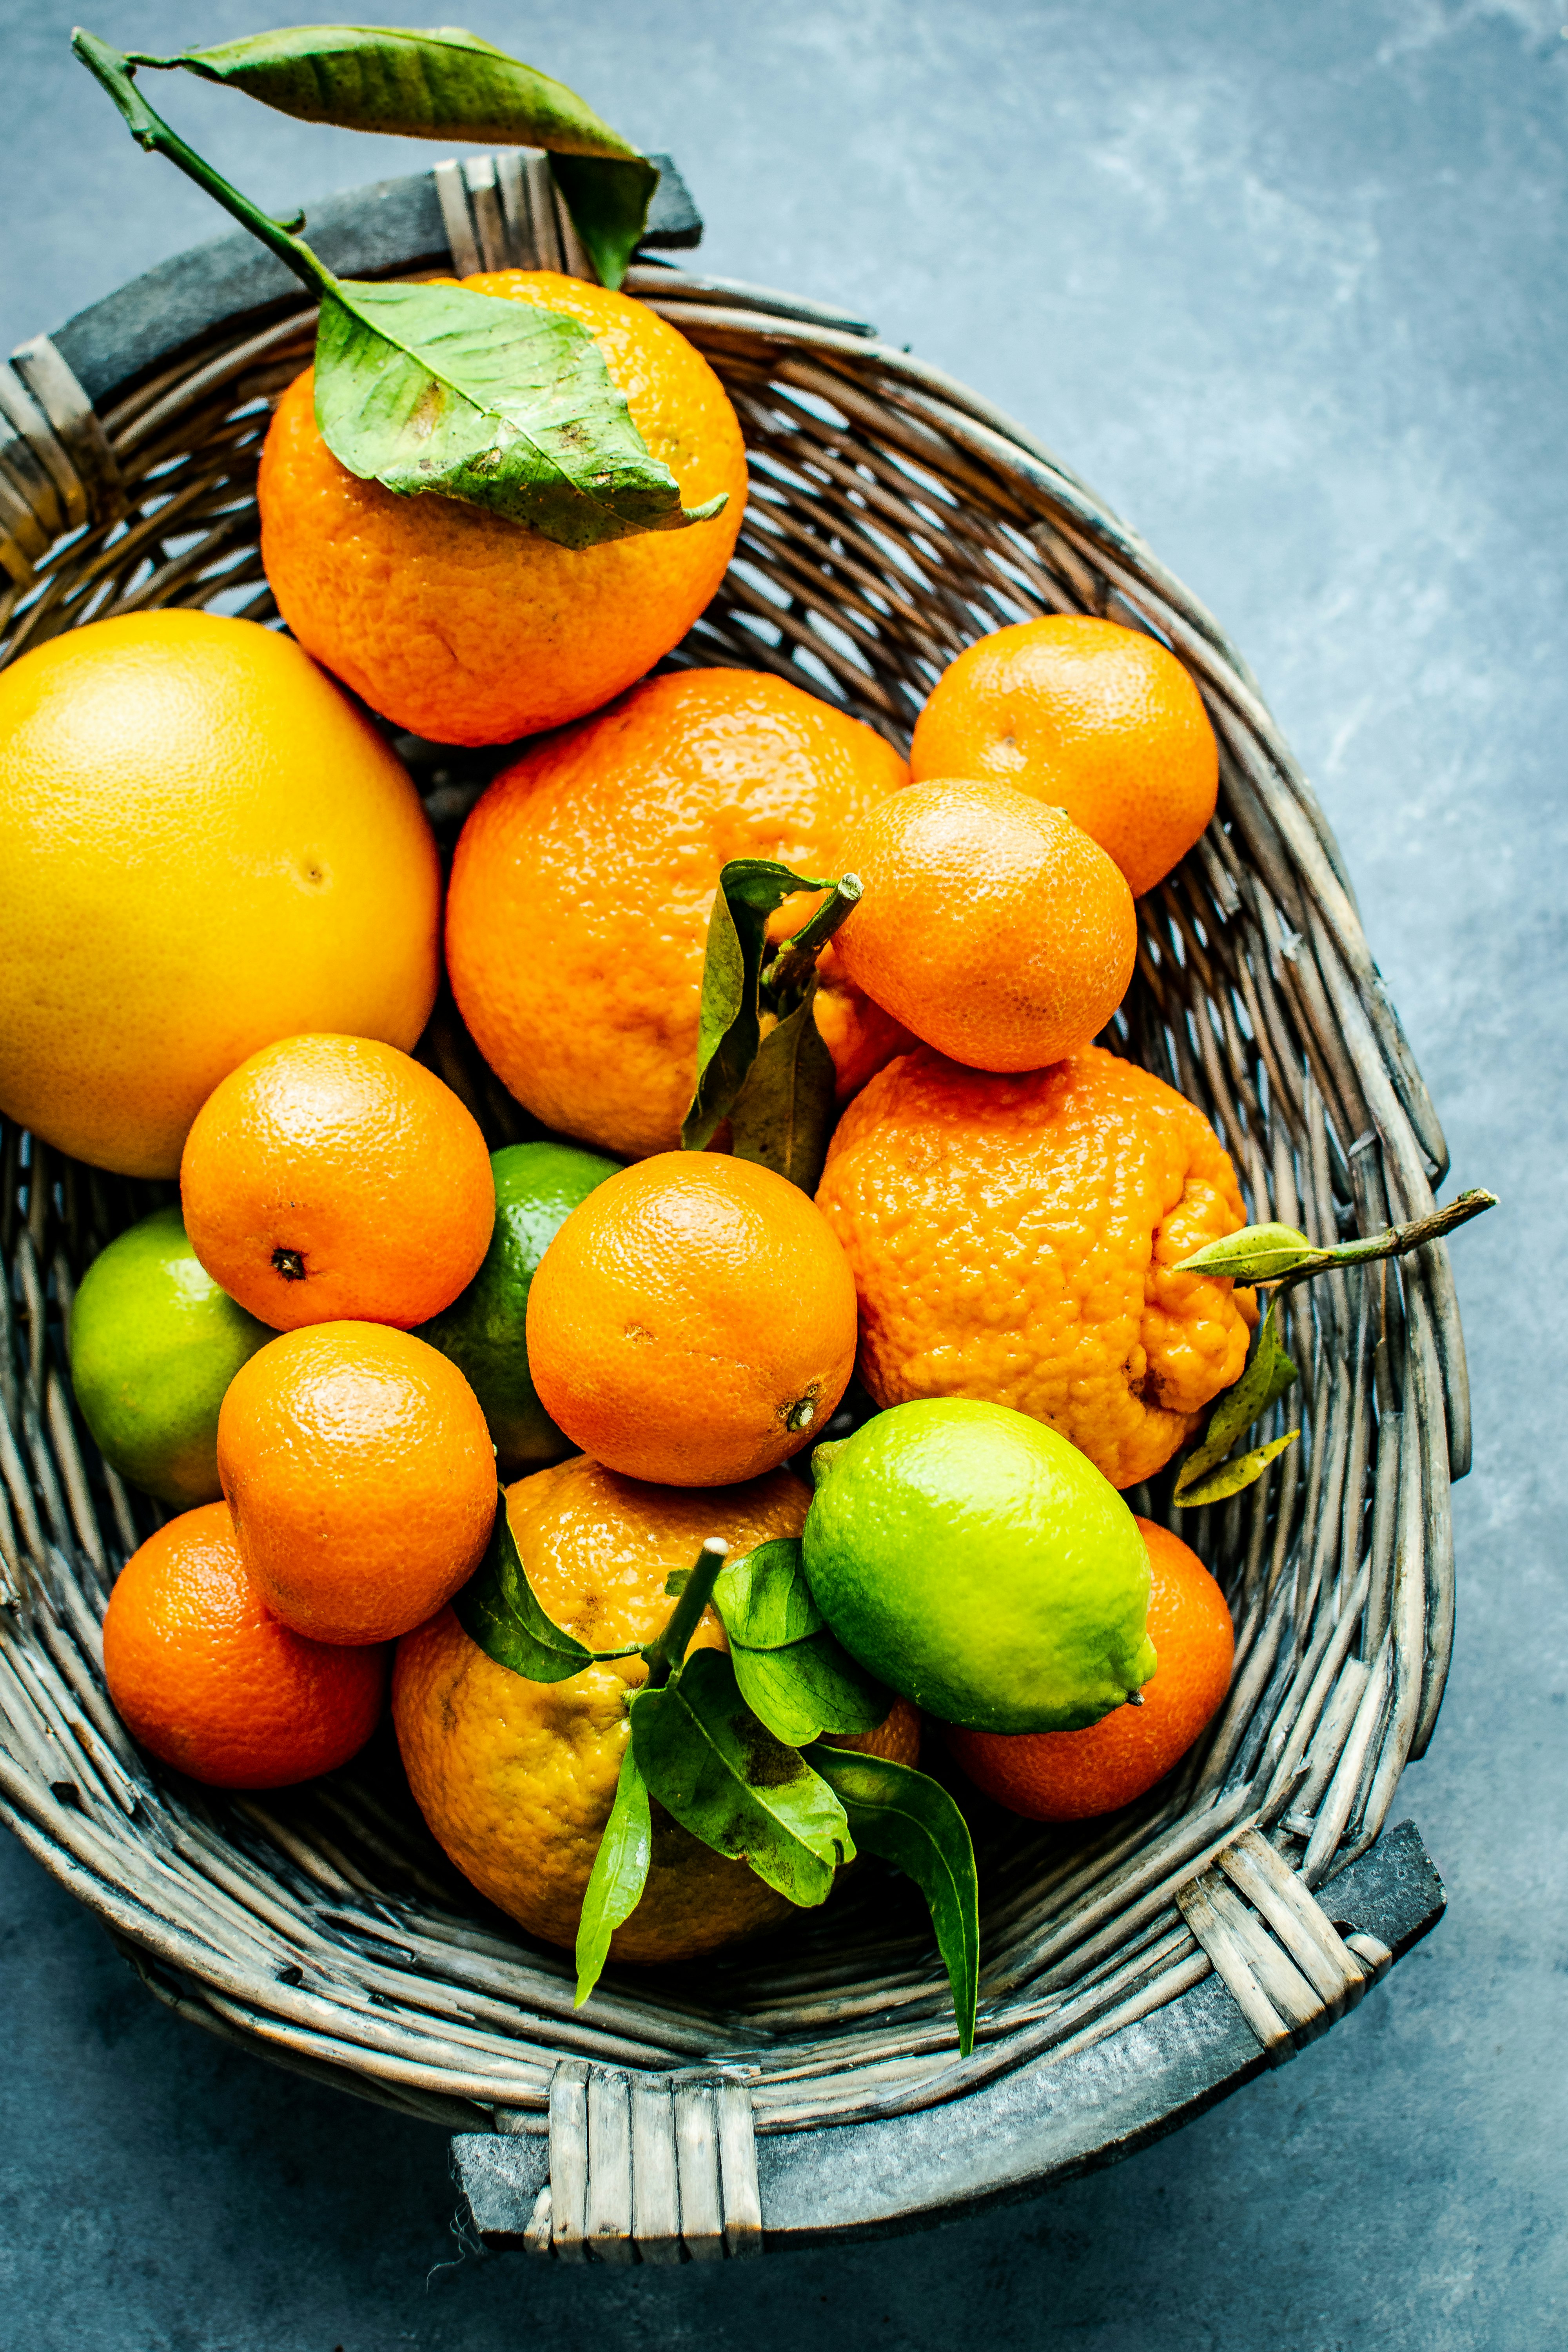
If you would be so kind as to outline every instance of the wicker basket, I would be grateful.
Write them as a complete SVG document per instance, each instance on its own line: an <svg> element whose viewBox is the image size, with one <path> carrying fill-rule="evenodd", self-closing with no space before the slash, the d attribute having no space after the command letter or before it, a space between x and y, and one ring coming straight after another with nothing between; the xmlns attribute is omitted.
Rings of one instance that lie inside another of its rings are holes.
<svg viewBox="0 0 1568 2352"><path fill-rule="evenodd" d="M1442 1895L1412 1830L1383 1832L1404 1765L1425 1749L1442 1696L1454 1623L1448 1486L1470 1452L1462 1342L1445 1248L1321 1279L1289 1302L1303 1440L1247 1492L1182 1525L1230 1596L1238 1640L1229 1703L1178 1774L1130 1811L1076 1833L982 1822L983 1997L975 2052L963 2063L930 1930L902 1882L869 1864L826 1908L771 1942L682 1971L611 1973L581 2015L565 1955L532 1945L453 1876L412 1809L388 1743L319 1784L261 1802L204 1792L148 1764L106 1701L98 1626L117 1566L162 1515L115 1480L74 1418L64 1345L74 1286L99 1246L171 1190L108 1177L4 1133L0 1471L0 1813L47 1868L99 1914L160 2000L247 2050L452 2129L464 2213L487 2243L656 2262L902 2226L1126 2152L1329 2024L1439 1913ZM678 271L642 257L627 282L706 352L734 398L752 455L753 498L730 575L675 660L770 668L836 700L901 745L935 675L976 635L1042 611L1101 613L1163 636L1199 680L1222 747L1220 814L1178 872L1142 904L1139 974L1110 1040L1205 1108L1230 1150L1251 1209L1330 1238L1426 1213L1447 1164L1441 1131L1369 952L1337 844L1244 665L1205 612L1050 451L960 385L823 307ZM182 256L0 366L0 658L108 613L205 604L268 620L252 485L269 402L310 355L314 317L282 268L241 236ZM500 157L353 193L315 216L310 234L333 267L360 275L582 263L542 168ZM426 1049L501 1141L531 1132L447 1013ZM438 829L449 839L488 762L403 740ZM1169 1475L1130 1498L1149 1516L1169 1514ZM666 175L667 243L693 235Z"/></svg>

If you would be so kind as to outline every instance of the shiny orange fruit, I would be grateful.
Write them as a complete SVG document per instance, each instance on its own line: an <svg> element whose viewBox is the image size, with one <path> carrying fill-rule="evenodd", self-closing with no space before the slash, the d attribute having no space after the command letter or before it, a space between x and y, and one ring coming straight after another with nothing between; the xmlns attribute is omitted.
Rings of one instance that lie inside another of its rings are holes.
<svg viewBox="0 0 1568 2352"><path fill-rule="evenodd" d="M497 1490L494 1453L481 1408L461 1372L427 1343L385 1325L344 1320L283 1334L250 1357L226 1391L217 1424L217 1465L242 1558L267 1602L287 1624L321 1643L364 1643L391 1639L429 1618L468 1579L485 1550L494 1521Z"/></svg>
<svg viewBox="0 0 1568 2352"><path fill-rule="evenodd" d="M1220 1587L1193 1550L1165 1528L1139 1518L1152 1569L1147 1627L1159 1661L1155 1675L1141 1688L1142 1706L1122 1705L1084 1730L1010 1736L946 1727L946 1742L965 1773L984 1793L1016 1813L1047 1822L1074 1821L1113 1811L1143 1794L1187 1751L1215 1715L1228 1690L1235 1646L1231 1617Z"/></svg>
<svg viewBox="0 0 1568 2352"><path fill-rule="evenodd" d="M456 853L447 912L447 957L455 997L481 1053L510 1090L548 1128L626 1159L674 1149L695 1087L699 1012L709 922L722 865L741 856L776 860L803 874L837 879L846 827L907 781L902 758L869 729L795 686L763 674L716 668L653 678L584 726L532 748L498 777L468 818ZM836 966L823 980L832 1003L817 1018L839 1069L856 1074L907 1042L880 1012L861 1022L854 992ZM795 929L818 901L792 897L770 926L778 939Z"/></svg>
<svg viewBox="0 0 1568 2352"><path fill-rule="evenodd" d="M729 503L718 516L685 528L639 533L574 551L514 522L443 495L401 496L351 474L329 451L314 420L312 372L306 371L284 392L265 442L258 483L263 564L280 609L299 641L373 707L401 727L443 744L505 743L593 711L642 676L683 636L720 584L740 530L746 498L746 454L735 414L718 377L690 342L641 302L564 274L506 270L461 281L478 293L531 304L578 320L595 341L650 453L674 474L688 509L724 492Z"/></svg>
<svg viewBox="0 0 1568 2352"><path fill-rule="evenodd" d="M227 1506L220 1501L183 1514L166 1523L131 1557L115 1582L102 1628L105 1673L111 1700L134 1737L164 1762L210 1786L252 1790L287 1786L340 1768L367 1741L381 1715L390 1655L384 1648L335 1649L303 1637L272 1612L243 1565Z"/></svg>
<svg viewBox="0 0 1568 2352"><path fill-rule="evenodd" d="M281 1041L251 1056L216 1087L192 1126L181 1163L182 1206L190 1245L214 1281L259 1319L279 1330L343 1319L384 1322L409 1329L442 1311L474 1277L489 1244L495 1216L494 1179L483 1134L470 1112L444 1083L407 1055L378 1042L340 1035L305 1035Z"/></svg>
<svg viewBox="0 0 1568 2352"><path fill-rule="evenodd" d="M837 1406L855 1362L856 1300L849 1267L828 1223L806 1194L770 1170L721 1154L663 1153L608 1178L570 1214L547 1249L531 1286L525 1324L529 1361L541 1403L574 1442L622 1475L673 1486L714 1486L758 1477L814 1440Z"/></svg>
<svg viewBox="0 0 1568 2352"><path fill-rule="evenodd" d="M1039 1071L1009 1076L973 1072L923 1048L891 1064L849 1106L833 1136L817 1199L852 1267L860 1309L859 1375L879 1407L921 1397L965 1397L1010 1405L1062 1432L1120 1488L1154 1475L1197 1428L1205 1405L1241 1373L1256 1309L1253 1295L1225 1279L1175 1272L1179 1260L1247 1222L1232 1164L1203 1114L1172 1088L1131 1063L1095 1047Z"/></svg>
<svg viewBox="0 0 1568 2352"><path fill-rule="evenodd" d="M1033 1070L1087 1046L1108 1022L1126 992L1136 961L1137 933L1131 895L1117 866L1069 817L1007 784L946 778L918 782L885 801L852 828L842 845L842 862L861 879L863 897L835 938L844 970L867 994L930 1046L971 1066L992 1071Z"/></svg>
<svg viewBox="0 0 1568 2352"><path fill-rule="evenodd" d="M1114 858L1136 898L1153 887L1197 841L1214 814L1217 796L1218 749L1202 698L1184 666L1151 635L1094 617L1053 616L1000 629L968 647L944 671L916 724L910 773L917 779L956 774L1002 781L1061 808Z"/></svg>

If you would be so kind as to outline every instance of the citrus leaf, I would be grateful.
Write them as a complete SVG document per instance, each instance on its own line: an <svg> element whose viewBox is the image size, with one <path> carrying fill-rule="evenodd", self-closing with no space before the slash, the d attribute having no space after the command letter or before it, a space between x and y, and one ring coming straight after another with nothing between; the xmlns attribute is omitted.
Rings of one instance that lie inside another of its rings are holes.
<svg viewBox="0 0 1568 2352"><path fill-rule="evenodd" d="M837 1865L852 1858L855 1849L842 1806L826 1783L795 1749L778 1741L743 1703L729 1656L715 1649L694 1652L669 1685L637 1691L630 1703L634 1750L649 1791L687 1830L721 1854L747 1863L759 1877L795 1904L811 1908L826 1899Z"/></svg>
<svg viewBox="0 0 1568 2352"><path fill-rule="evenodd" d="M1185 1509L1223 1501L1255 1483L1267 1466L1298 1439L1301 1433L1298 1428L1273 1441L1229 1461L1212 1475L1173 1496L1175 1508Z"/></svg>
<svg viewBox="0 0 1568 2352"><path fill-rule="evenodd" d="M762 1164L814 1195L821 1177L833 1123L837 1075L832 1056L817 1028L814 1009L816 983L814 975L801 1002L764 1036L731 1109L731 1150L735 1157Z"/></svg>
<svg viewBox="0 0 1568 2352"><path fill-rule="evenodd" d="M798 1642L822 1629L825 1622L811 1593L804 1570L801 1539L784 1538L765 1542L733 1561L727 1561L715 1581L712 1598L730 1641L753 1650L773 1650Z"/></svg>
<svg viewBox="0 0 1568 2352"><path fill-rule="evenodd" d="M784 1646L753 1651L731 1641L731 1656L740 1694L765 1727L790 1748L805 1748L825 1733L855 1735L873 1730L888 1718L895 1696L873 1678L825 1628Z"/></svg>
<svg viewBox="0 0 1568 2352"><path fill-rule="evenodd" d="M683 1149L704 1150L734 1106L754 1062L761 1041L760 983L766 946L766 920L787 898L800 891L832 890L833 882L797 875L780 863L758 859L738 859L723 866L710 920L700 1011L697 1086L680 1130Z"/></svg>
<svg viewBox="0 0 1568 2352"><path fill-rule="evenodd" d="M1280 1223L1267 1223L1244 1229L1205 1246L1179 1263L1173 1270L1251 1283L1275 1281L1319 1262L1331 1263L1330 1255L1317 1248L1303 1233Z"/></svg>
<svg viewBox="0 0 1568 2352"><path fill-rule="evenodd" d="M591 334L574 319L453 285L335 281L322 299L316 353L316 422L332 452L352 473L405 496L435 491L528 525L555 543L576 550L645 530L681 528L710 518L724 500L685 510L674 476L649 455Z"/></svg>
<svg viewBox="0 0 1568 2352"><path fill-rule="evenodd" d="M574 2006L581 2008L592 1993L605 1963L613 1933L635 1911L646 1884L651 1854L651 1818L648 1793L629 1739L623 1757L613 1804L583 1898L575 1951L577 1979Z"/></svg>
<svg viewBox="0 0 1568 2352"><path fill-rule="evenodd" d="M500 1492L489 1545L476 1572L453 1598L452 1608L466 1633L492 1660L526 1679L547 1684L567 1679L600 1660L635 1654L635 1648L606 1652L591 1651L552 1621L532 1591L509 1520L504 1492Z"/></svg>
<svg viewBox="0 0 1568 2352"><path fill-rule="evenodd" d="M978 1886L972 1840L964 1817L951 1795L929 1776L888 1759L819 1744L810 1748L810 1760L841 1800L858 1844L900 1869L919 1885L930 1907L940 1953L948 1973L959 2030L961 2055L967 2056L973 2047L978 1993L979 1942Z"/></svg>
<svg viewBox="0 0 1568 2352"><path fill-rule="evenodd" d="M648 209L659 179L658 168L647 160L557 152L550 157L550 171L603 284L618 289L633 255L647 228Z"/></svg>
<svg viewBox="0 0 1568 2352"><path fill-rule="evenodd" d="M1250 1360L1239 1380L1219 1398L1202 1444L1186 1458L1176 1479L1174 1493L1178 1498L1227 1454L1238 1436L1296 1381L1299 1370L1280 1342L1276 1323L1277 1301L1271 1301L1258 1334Z"/></svg>

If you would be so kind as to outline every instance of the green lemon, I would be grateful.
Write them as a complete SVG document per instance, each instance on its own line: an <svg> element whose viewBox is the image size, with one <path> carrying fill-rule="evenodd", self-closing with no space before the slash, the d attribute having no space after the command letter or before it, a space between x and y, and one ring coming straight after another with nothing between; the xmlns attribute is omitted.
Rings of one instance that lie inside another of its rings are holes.
<svg viewBox="0 0 1568 2352"><path fill-rule="evenodd" d="M221 1494L215 1448L218 1412L227 1387L243 1362L277 1334L243 1309L215 1283L193 1253L177 1207L156 1210L110 1243L90 1265L78 1292L70 1320L69 1349L73 1386L81 1412L104 1457L126 1481L165 1502L184 1508L216 1501Z"/></svg>
<svg viewBox="0 0 1568 2352"><path fill-rule="evenodd" d="M812 1465L817 1483L804 1530L804 1563L814 1595L837 1638L878 1678L944 1721L973 1729L1012 1734L1084 1728L1123 1703L1155 1672L1155 1654L1145 1630L1152 1570L1133 1513L1099 1470L1058 1433L1005 1406L955 1399L910 1402L876 1416L844 1442L817 1447Z"/></svg>
<svg viewBox="0 0 1568 2352"><path fill-rule="evenodd" d="M605 1179L621 1171L619 1162L567 1145L540 1140L507 1147L491 1155L498 1204L491 1241L477 1276L448 1308L421 1328L417 1335L447 1355L467 1377L485 1413L503 1475L511 1477L554 1462L575 1450L540 1404L530 1372L525 1340L525 1313L531 1279L547 1247L570 1213Z"/></svg>

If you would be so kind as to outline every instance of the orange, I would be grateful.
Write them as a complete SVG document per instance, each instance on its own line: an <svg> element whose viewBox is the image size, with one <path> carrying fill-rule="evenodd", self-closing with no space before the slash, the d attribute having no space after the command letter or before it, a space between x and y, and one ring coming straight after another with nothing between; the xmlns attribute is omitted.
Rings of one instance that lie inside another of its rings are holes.
<svg viewBox="0 0 1568 2352"><path fill-rule="evenodd" d="M407 772L360 711L294 643L251 622L173 610L91 623L24 654L0 675L0 1108L66 1152L129 1175L172 1177L191 1120L217 1081L261 1045L307 1029L333 1029L413 1046L427 1020L438 978L439 870L431 833Z"/></svg>
<svg viewBox="0 0 1568 2352"><path fill-rule="evenodd" d="M907 780L901 757L869 729L795 686L762 674L714 668L652 679L584 727L536 747L498 777L467 820L455 857L447 920L447 962L459 1008L481 1052L508 1088L549 1128L626 1159L675 1148L695 1085L699 1010L709 921L722 865L740 856L779 860L796 872L837 879L845 828ZM864 1053L853 1007L839 975L835 1009L821 1024L841 1070ZM792 898L773 919L775 937L795 929L816 901ZM878 1042L898 1049L880 1014Z"/></svg>
<svg viewBox="0 0 1568 2352"><path fill-rule="evenodd" d="M879 1407L921 1397L964 1397L1010 1405L1062 1432L1120 1488L1154 1475L1197 1427L1205 1405L1240 1374L1256 1311L1253 1295L1226 1280L1174 1272L1180 1259L1247 1222L1231 1162L1202 1113L1156 1076L1093 1046L1049 1068L1014 1076L976 1074L923 1048L892 1063L851 1103L834 1135L817 1198L854 1270L860 1316L859 1376Z"/></svg>
<svg viewBox="0 0 1568 2352"><path fill-rule="evenodd" d="M380 1717L386 1680L387 1654L384 1648L334 1649L303 1637L282 1623L266 1604L241 1561L227 1507L220 1502L186 1512L165 1524L132 1556L115 1582L102 1628L105 1672L111 1699L135 1738L164 1762L210 1786L254 1790L286 1786L341 1767L365 1743Z"/></svg>
<svg viewBox="0 0 1568 2352"><path fill-rule="evenodd" d="M490 1661L448 1610L399 1643L394 1682L394 1719L410 1785L431 1829L457 1867L495 1905L543 1939L570 1948L630 1731L626 1702L647 1673L637 1656L595 1665L561 1684L537 1685ZM810 1496L787 1471L698 1495L623 1479L587 1457L575 1457L509 1487L506 1507L534 1590L551 1618L594 1648L651 1641L674 1608L663 1587L671 1570L690 1568L710 1535L727 1539L733 1558L773 1538L799 1534ZM792 1916L792 1906L740 1862L718 1855L655 1806L652 1863L644 1896L610 1946L616 1960L648 1963L690 1958ZM900 1701L884 1727L854 1744L913 1763L919 1718ZM700 1621L691 1646L727 1646L712 1611Z"/></svg>
<svg viewBox="0 0 1568 2352"><path fill-rule="evenodd" d="M1034 1070L1088 1045L1118 1007L1134 971L1138 935L1131 895L1118 867L1070 818L1005 783L947 779L917 782L884 802L851 829L843 845L842 862L861 879L863 897L836 936L839 957L851 981L925 1043L968 1066L992 1071Z"/></svg>
<svg viewBox="0 0 1568 2352"><path fill-rule="evenodd" d="M1154 1675L1142 1686L1142 1706L1121 1706L1085 1730L1011 1736L947 1728L947 1744L966 1774L984 1793L1016 1813L1048 1822L1076 1821L1115 1811L1150 1790L1190 1748L1220 1707L1228 1689L1234 1650L1231 1614L1217 1583L1190 1547L1164 1528L1141 1517L1137 1523L1148 1548L1152 1577L1147 1627L1160 1663Z"/></svg>
<svg viewBox="0 0 1568 2352"><path fill-rule="evenodd" d="M1215 811L1218 766L1214 731L1197 688L1184 666L1155 638L1108 620L1060 615L1002 628L965 649L943 673L915 727L910 773L917 779L956 774L1003 781L1064 809L1120 866L1135 898L1152 888L1198 840Z"/></svg>
<svg viewBox="0 0 1568 2352"><path fill-rule="evenodd" d="M574 552L519 524L441 495L402 496L350 474L329 451L316 426L310 371L285 391L265 443L258 484L263 564L280 609L300 641L382 714L425 738L453 744L504 743L595 709L644 674L683 636L719 586L740 530L746 498L746 456L736 415L717 376L687 339L637 300L563 275L507 270L461 281L479 293L533 304L577 319L595 339L651 454L673 472L688 509L726 492L729 505L705 523L630 536Z"/></svg>
<svg viewBox="0 0 1568 2352"><path fill-rule="evenodd" d="M286 1623L322 1643L362 1643L391 1639L430 1617L467 1580L485 1551L494 1522L497 1489L493 1449L479 1402L458 1369L426 1343L387 1325L347 1321L318 1325L272 1339L246 1363L226 1391L216 1431L219 1472L243 1560L268 1604Z"/></svg>
<svg viewBox="0 0 1568 2352"><path fill-rule="evenodd" d="M472 1279L486 1254L496 1213L493 1175L482 1131L458 1097L422 1065L387 1045L347 1036L306 1034L282 1041L248 1058L214 1090L192 1127L181 1164L182 1203L189 1241L203 1266L229 1296L276 1329L351 1318L413 1328L442 1311Z"/></svg>
<svg viewBox="0 0 1568 2352"><path fill-rule="evenodd" d="M806 1194L763 1167L714 1153L661 1154L609 1178L570 1213L545 1252L530 1291L525 1328L530 1363L541 1403L574 1442L623 1475L677 1486L715 1486L756 1477L814 1440L836 1409L852 1371L856 1341L856 1297L848 1265L829 1225Z"/></svg>

